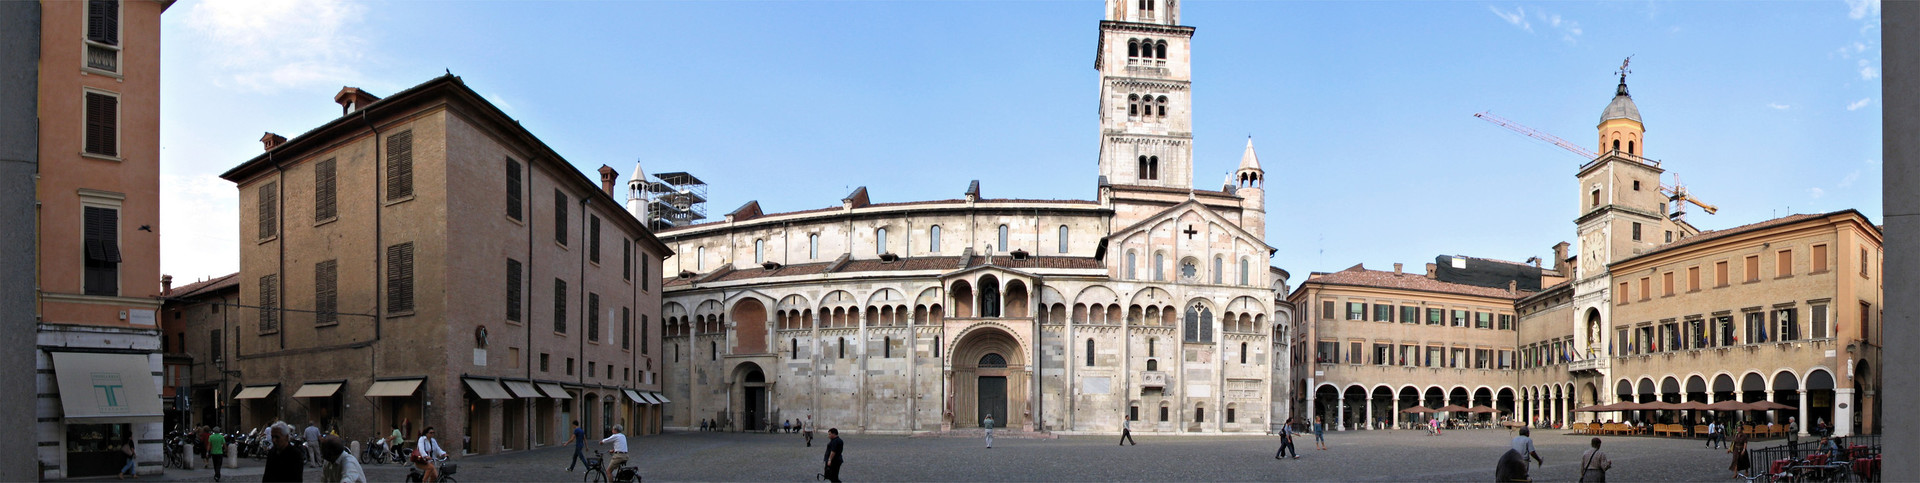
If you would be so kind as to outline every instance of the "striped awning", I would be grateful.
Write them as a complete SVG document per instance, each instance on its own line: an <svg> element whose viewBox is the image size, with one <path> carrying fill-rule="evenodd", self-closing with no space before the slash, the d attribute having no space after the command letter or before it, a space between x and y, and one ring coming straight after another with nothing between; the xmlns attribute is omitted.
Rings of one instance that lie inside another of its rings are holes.
<svg viewBox="0 0 1920 483"><path fill-rule="evenodd" d="M506 388L519 398L539 398L544 396L530 383L522 381L502 381Z"/></svg>
<svg viewBox="0 0 1920 483"><path fill-rule="evenodd" d="M650 395L659 401L659 403L664 404L671 403L671 401L661 393L657 392L650 392Z"/></svg>
<svg viewBox="0 0 1920 483"><path fill-rule="evenodd" d="M642 398L640 394L633 390L623 390L624 393L628 398L637 403L644 404L651 404L646 399Z"/></svg>

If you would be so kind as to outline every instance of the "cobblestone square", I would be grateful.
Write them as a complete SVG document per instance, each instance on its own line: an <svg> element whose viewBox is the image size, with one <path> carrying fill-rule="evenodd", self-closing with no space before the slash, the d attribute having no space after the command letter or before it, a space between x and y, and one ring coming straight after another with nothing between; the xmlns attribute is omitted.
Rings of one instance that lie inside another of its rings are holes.
<svg viewBox="0 0 1920 483"><path fill-rule="evenodd" d="M1272 436L1205 437L1137 435L1138 446L1116 446L1113 436L1064 436L1057 439L997 438L991 450L978 438L848 435L844 481L1486 481L1492 478L1493 466L1513 436L1507 430L1458 430L1434 438L1415 431L1373 431L1328 434L1329 451L1314 450L1310 434L1299 442L1302 459L1272 460L1280 439ZM813 447L805 447L800 435L676 432L633 440L633 463L641 468L645 481L812 481L820 469L825 437L817 437ZM1603 437L1603 447L1614 461L1611 481L1702 481L1731 479L1724 450L1704 448L1701 440L1642 437ZM565 471L570 448L550 447L535 450L462 459L456 478L464 482L509 481L580 481L583 473ZM1545 465L1531 469L1534 481L1577 481L1578 460L1591 437L1541 430L1533 435ZM406 476L405 466L383 465L367 469L371 481L400 481ZM249 460L245 469L228 474L231 481L257 481L258 462ZM212 472L169 470L166 478L210 481ZM1755 443L1755 448L1777 444L1777 440ZM318 480L319 471L309 471L309 480Z"/></svg>

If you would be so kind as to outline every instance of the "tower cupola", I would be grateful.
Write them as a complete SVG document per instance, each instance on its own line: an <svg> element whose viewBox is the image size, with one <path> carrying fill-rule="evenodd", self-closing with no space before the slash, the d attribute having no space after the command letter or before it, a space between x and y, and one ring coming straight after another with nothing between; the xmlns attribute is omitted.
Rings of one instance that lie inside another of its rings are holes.
<svg viewBox="0 0 1920 483"><path fill-rule="evenodd" d="M1615 95L1605 109L1598 124L1599 145L1596 151L1604 155L1616 152L1637 157L1645 157L1644 126L1639 110L1631 97L1625 80L1626 74L1631 73L1627 68L1630 56L1617 73L1620 76Z"/></svg>

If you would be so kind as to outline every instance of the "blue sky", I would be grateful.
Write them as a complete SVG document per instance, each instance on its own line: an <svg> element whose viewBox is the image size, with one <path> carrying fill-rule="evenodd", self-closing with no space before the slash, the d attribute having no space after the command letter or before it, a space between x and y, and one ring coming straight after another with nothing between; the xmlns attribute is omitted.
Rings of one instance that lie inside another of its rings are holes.
<svg viewBox="0 0 1920 483"><path fill-rule="evenodd" d="M1092 199L1095 190L1097 73L1091 67L1102 8L1098 2L547 2L185 1L163 17L163 271L189 281L237 270L237 191L215 175L259 153L263 130L294 136L340 114L330 96L348 84L384 96L451 70L586 172L606 163L628 175L637 160L650 172L689 171L711 183L709 211L723 213L756 198L770 213L832 206L855 186L867 186L876 202L953 198L978 178L987 197ZM1594 150L1596 122L1612 95L1621 59L1633 55L1630 87L1648 128L1646 150L1720 213L1691 212L1690 220L1704 229L1724 228L1789 214L1857 208L1878 223L1881 217L1879 8L1877 2L1274 2L1182 1L1182 24L1194 26L1195 180L1209 190L1236 165L1246 136L1252 135L1268 177L1268 243L1279 250L1270 262L1295 274L1403 262L1416 267L1443 253L1523 261L1573 237L1578 157L1472 117L1486 110Z"/></svg>

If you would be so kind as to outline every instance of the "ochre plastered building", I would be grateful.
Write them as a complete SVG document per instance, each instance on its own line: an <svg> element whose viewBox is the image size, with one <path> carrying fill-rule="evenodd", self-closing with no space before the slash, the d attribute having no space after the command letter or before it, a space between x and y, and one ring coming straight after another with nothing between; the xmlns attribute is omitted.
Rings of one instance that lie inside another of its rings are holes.
<svg viewBox="0 0 1920 483"><path fill-rule="evenodd" d="M189 338L224 332L221 387L234 412L223 417L250 429L279 418L302 425L310 421L353 435L385 434L397 424L411 437L432 425L450 450L470 436L469 452L486 453L560 443L575 419L596 436L617 424L641 435L659 431L660 333L649 330L659 319L659 267L669 251L612 197L618 174L603 166L597 184L453 75L440 77L382 99L353 87L336 95L344 115L292 139L266 134L265 152L222 175L238 185L241 206L239 294L231 325L199 329Z"/></svg>
<svg viewBox="0 0 1920 483"><path fill-rule="evenodd" d="M1063 432L1115 432L1130 418L1133 431L1176 433L1266 432L1287 415L1286 397L1285 272L1268 266L1272 249L1265 241L1265 173L1249 140L1237 169L1218 190L1193 188L1189 46L1195 29L1180 25L1177 2L1109 0L1094 63L1099 72L1100 153L1096 200L989 199L976 181L955 199L873 204L864 186L827 209L768 214L752 201L717 221L663 230L660 238L679 255L668 260L665 306L669 426L692 427L710 420L738 430L810 417L818 427L879 433L925 432L979 427L987 414L1001 427Z"/></svg>

